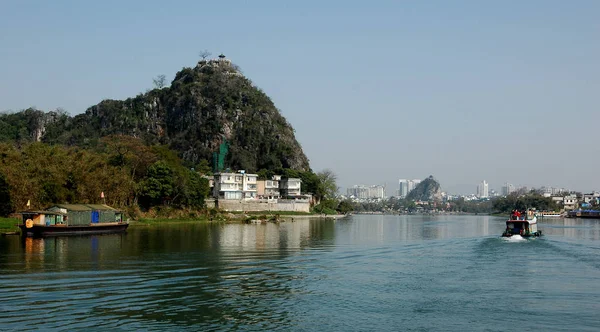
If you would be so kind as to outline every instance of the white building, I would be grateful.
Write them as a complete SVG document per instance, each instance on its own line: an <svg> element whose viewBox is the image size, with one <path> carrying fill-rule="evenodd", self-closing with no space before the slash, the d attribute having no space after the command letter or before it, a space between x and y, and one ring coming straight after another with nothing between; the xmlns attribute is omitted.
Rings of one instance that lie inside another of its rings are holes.
<svg viewBox="0 0 600 332"><path fill-rule="evenodd" d="M347 196L362 200L371 199L384 199L386 194L385 193L385 186L379 185L373 185L369 186L363 185L354 185L353 187L347 188Z"/></svg>
<svg viewBox="0 0 600 332"><path fill-rule="evenodd" d="M488 198L489 196L489 187L488 183L484 180L478 185L477 190L477 197L480 198Z"/></svg>
<svg viewBox="0 0 600 332"><path fill-rule="evenodd" d="M283 197L287 197L300 196L301 194L301 179L297 178L282 178L279 182L281 196Z"/></svg>
<svg viewBox="0 0 600 332"><path fill-rule="evenodd" d="M235 200L248 199L256 198L257 186L257 174L247 174L243 171L239 171L238 173L218 173L214 174L214 179L213 196L218 199L231 199Z"/></svg>
<svg viewBox="0 0 600 332"><path fill-rule="evenodd" d="M385 197L385 187L381 185L373 185L369 187L369 198L374 199L384 199Z"/></svg>
<svg viewBox="0 0 600 332"><path fill-rule="evenodd" d="M513 184L507 183L506 182L502 188L502 195L506 196L511 194L511 193L515 192L515 188Z"/></svg>
<svg viewBox="0 0 600 332"><path fill-rule="evenodd" d="M416 179L410 180L404 179L400 179L399 182L399 196L403 198L405 198L421 181L422 180Z"/></svg>
<svg viewBox="0 0 600 332"><path fill-rule="evenodd" d="M572 210L577 208L578 203L576 195L568 195L563 197L563 208L566 210Z"/></svg>

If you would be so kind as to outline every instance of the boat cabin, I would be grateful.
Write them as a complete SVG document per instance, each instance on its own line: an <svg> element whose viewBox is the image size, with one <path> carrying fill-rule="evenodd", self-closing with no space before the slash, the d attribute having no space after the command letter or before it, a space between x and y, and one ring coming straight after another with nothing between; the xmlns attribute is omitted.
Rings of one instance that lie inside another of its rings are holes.
<svg viewBox="0 0 600 332"><path fill-rule="evenodd" d="M43 226L80 226L103 223L120 223L124 220L122 212L106 205L100 204L57 204L43 211L27 211L21 212L23 224Z"/></svg>
<svg viewBox="0 0 600 332"><path fill-rule="evenodd" d="M71 226L78 225L85 225L112 222L122 222L123 217L122 212L107 205L101 204L58 204L46 209L49 211L62 213L62 214L66 215L66 224Z"/></svg>
<svg viewBox="0 0 600 332"><path fill-rule="evenodd" d="M30 228L32 225L45 226L66 225L66 214L64 213L52 211L27 211L19 213L22 215L22 220L23 224L28 224Z"/></svg>
<svg viewBox="0 0 600 332"><path fill-rule="evenodd" d="M503 235L506 236L516 235L529 236L537 236L542 232L538 232L537 223L537 219L534 211L530 210L523 216L512 214L510 219L506 221L506 229Z"/></svg>

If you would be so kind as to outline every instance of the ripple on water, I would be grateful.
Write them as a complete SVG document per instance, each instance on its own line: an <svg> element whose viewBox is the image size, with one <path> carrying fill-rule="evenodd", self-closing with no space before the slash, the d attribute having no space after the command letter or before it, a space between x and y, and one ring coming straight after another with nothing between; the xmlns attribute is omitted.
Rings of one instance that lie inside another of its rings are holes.
<svg viewBox="0 0 600 332"><path fill-rule="evenodd" d="M591 240L587 233L582 235L587 242L570 242L559 236L514 242L498 237L505 225L501 219L471 217L449 218L440 221L405 218L379 216L375 220L359 217L336 223L295 223L293 227L272 225L211 227L177 233L175 226L166 241L160 232L131 230L124 238L102 237L93 242L84 238L48 241L43 252L28 254L28 247L14 246L16 253L0 254L0 311L0 327L9 330L38 329L206 330L315 330L341 331L356 330L591 330L600 325L597 283L600 279L597 241ZM517 327L500 324L517 312L525 320Z"/></svg>

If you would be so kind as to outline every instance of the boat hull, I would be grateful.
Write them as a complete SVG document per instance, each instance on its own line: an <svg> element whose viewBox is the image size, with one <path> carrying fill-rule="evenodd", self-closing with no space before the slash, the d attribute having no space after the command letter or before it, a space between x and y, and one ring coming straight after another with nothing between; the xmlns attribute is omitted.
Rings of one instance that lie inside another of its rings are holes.
<svg viewBox="0 0 600 332"><path fill-rule="evenodd" d="M526 234L516 234L505 232L502 235L502 237L510 237L518 235L519 236L524 237L522 238L538 237L542 236L542 232L541 231L537 231L537 232Z"/></svg>
<svg viewBox="0 0 600 332"><path fill-rule="evenodd" d="M116 224L102 225L102 224L91 226L86 225L76 226L50 226L34 225L28 229L25 225L19 225L23 236L34 236L32 237L46 236L81 235L94 234L103 234L120 233L125 232L129 225L126 223L120 223Z"/></svg>

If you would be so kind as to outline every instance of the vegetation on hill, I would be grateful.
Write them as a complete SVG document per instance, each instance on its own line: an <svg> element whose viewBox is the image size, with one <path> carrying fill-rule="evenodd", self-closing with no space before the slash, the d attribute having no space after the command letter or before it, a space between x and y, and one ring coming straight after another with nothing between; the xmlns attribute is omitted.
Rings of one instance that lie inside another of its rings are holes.
<svg viewBox="0 0 600 332"><path fill-rule="evenodd" d="M432 176L429 177L420 182L407 196L406 199L410 201L428 201L439 200L441 197L441 193L440 184Z"/></svg>
<svg viewBox="0 0 600 332"><path fill-rule="evenodd" d="M253 172L263 169L274 169L283 168L304 171L309 171L309 163L294 135L294 130L266 94L240 73L239 68L224 58L210 61L202 60L193 68L184 68L176 74L170 86L165 87L164 77L155 80L155 89L125 100L105 100L89 108L85 113L72 117L60 110L46 113L35 109L29 109L16 113L0 115L0 142L29 142L40 141L45 143L84 147L95 147L103 136L124 135L139 138L147 145L161 144L177 152L187 166L193 166L203 160L212 161L213 154L225 140L229 145L226 163L231 169L242 169Z"/></svg>
<svg viewBox="0 0 600 332"><path fill-rule="evenodd" d="M0 114L0 216L25 208L27 201L31 201L31 208L40 209L55 203L105 203L120 208L127 208L134 217L138 211L162 207L196 210L203 208L205 199L209 194L208 180L202 175L211 174L213 153L225 142L229 149L224 163L226 168L233 170L243 169L249 172L259 172L263 177L274 174L301 178L303 193L313 193L318 200L326 200L335 186L335 177L313 173L292 128L267 95L241 74L239 68L224 58L208 61L204 58L193 68L184 68L176 74L170 86L166 86L165 78L162 74L154 80L155 89L125 100L105 100L87 109L85 113L72 117L62 110L46 112L32 108L18 112ZM102 192L106 200L99 198Z"/></svg>
<svg viewBox="0 0 600 332"><path fill-rule="evenodd" d="M17 147L7 143L0 144L0 171L6 182L6 186L0 186L0 196L10 196L9 204L0 206L2 215L6 215L11 212L25 209L27 201L31 201L31 209L41 209L55 203L103 203L122 208L140 207L146 209L160 205L167 205L182 208L196 208L204 205L204 199L208 193L208 181L199 174L185 167L176 154L160 146L146 146L138 139L122 136L110 136L102 139L96 149L85 149L38 143L30 143ZM7 188L8 193L3 192L2 188ZM106 199L100 198L103 192Z"/></svg>

